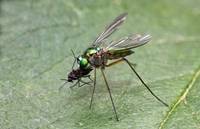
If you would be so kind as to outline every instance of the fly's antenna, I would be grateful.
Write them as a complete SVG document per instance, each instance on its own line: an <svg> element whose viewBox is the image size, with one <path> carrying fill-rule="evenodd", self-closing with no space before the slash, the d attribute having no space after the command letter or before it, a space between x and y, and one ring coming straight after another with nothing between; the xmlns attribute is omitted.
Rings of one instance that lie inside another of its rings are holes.
<svg viewBox="0 0 200 129"><path fill-rule="evenodd" d="M71 48L71 51L75 59L76 59L76 57L74 52Z"/></svg>
<svg viewBox="0 0 200 129"><path fill-rule="evenodd" d="M74 52L71 48L72 55L73 53L74 61L72 66L72 70L73 70L77 57L76 57Z"/></svg>

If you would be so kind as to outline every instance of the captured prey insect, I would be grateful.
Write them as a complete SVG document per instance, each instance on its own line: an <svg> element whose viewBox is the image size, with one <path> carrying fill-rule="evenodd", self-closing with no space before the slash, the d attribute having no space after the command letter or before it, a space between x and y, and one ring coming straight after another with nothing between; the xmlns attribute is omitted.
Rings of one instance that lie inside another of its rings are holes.
<svg viewBox="0 0 200 129"><path fill-rule="evenodd" d="M121 40L108 42L105 40L118 29L121 24L125 21L127 14L128 13L123 13L114 19L105 29L94 41L91 45L91 46L87 48L83 54L77 57L77 62L79 65L79 69L78 67L77 71L85 71L84 75L76 73L77 72L72 71L68 76L68 80L65 81L70 81L71 75L73 72L74 76L73 80L79 79L87 75L93 70L94 70L94 74L93 87L91 99L90 104L90 109L92 106L93 98L95 90L96 82L96 69L98 68L100 69L107 88L112 105L115 116L117 121L119 120L111 92L109 85L104 72L105 68L108 67L112 66L121 62L124 62L128 64L128 65L131 69L136 75L142 83L153 96L160 102L166 106L169 106L152 92L152 91L146 84L136 71L133 65L130 61L126 59L126 56L128 56L134 53L132 49L143 45L147 43L151 40L151 36L147 34L133 34L129 36L119 39ZM111 63L107 62L109 61L113 61Z"/></svg>
<svg viewBox="0 0 200 129"><path fill-rule="evenodd" d="M73 83L73 81L75 81L77 82L73 85L69 87L71 88L77 85L80 87L86 85L86 84L88 85L94 81L91 79L89 73L94 69L90 66L91 67L87 67L87 69L84 69L80 68L74 69L74 66L77 58L72 50L71 50L73 55L75 59L73 63L72 70L68 75L68 78L66 79L60 79L65 81L65 82L64 84L60 86L59 91L62 89L65 84L69 82ZM82 78L89 78L90 81L88 82L83 81ZM80 84L81 83L83 84Z"/></svg>

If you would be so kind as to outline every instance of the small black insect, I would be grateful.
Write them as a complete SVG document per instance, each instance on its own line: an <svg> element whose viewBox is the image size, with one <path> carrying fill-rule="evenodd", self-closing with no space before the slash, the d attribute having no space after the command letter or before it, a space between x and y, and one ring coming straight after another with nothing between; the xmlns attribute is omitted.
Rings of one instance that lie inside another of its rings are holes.
<svg viewBox="0 0 200 129"><path fill-rule="evenodd" d="M75 81L77 82L69 87L71 88L77 85L80 87L86 85L90 85L93 81L90 76L89 73L94 69L90 66L88 66L87 69L84 69L80 67L76 69L74 69L74 66L77 59L78 62L79 58L75 56L74 52L71 50L73 55L75 59L72 67L72 70L68 75L67 79L60 79L65 81L65 83L64 84L60 86L59 90L61 90L65 84L69 82L73 83ZM91 81L87 82L83 81L82 78L87 78Z"/></svg>

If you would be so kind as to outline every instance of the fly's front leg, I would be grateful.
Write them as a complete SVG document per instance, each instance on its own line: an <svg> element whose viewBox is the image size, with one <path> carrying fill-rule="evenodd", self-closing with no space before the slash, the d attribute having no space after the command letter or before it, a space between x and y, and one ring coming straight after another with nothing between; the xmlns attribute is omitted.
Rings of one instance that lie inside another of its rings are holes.
<svg viewBox="0 0 200 129"><path fill-rule="evenodd" d="M92 81L90 82L94 82L94 80L92 80L90 75L87 77Z"/></svg>
<svg viewBox="0 0 200 129"><path fill-rule="evenodd" d="M94 80L92 80L91 75L86 75L82 77L86 77L92 82L94 82Z"/></svg>
<svg viewBox="0 0 200 129"><path fill-rule="evenodd" d="M86 82L82 80L80 80L80 82L84 83L78 86L81 87L87 84L88 85L92 85L90 83L92 82Z"/></svg>
<svg viewBox="0 0 200 129"><path fill-rule="evenodd" d="M80 80L78 80L75 84L70 86L70 88L72 88L78 84L80 85Z"/></svg>

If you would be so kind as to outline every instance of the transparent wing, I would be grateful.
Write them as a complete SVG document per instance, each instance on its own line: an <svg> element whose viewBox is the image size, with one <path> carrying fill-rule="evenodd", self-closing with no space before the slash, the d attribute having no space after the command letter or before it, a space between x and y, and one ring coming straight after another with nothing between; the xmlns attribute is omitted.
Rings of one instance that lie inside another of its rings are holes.
<svg viewBox="0 0 200 129"><path fill-rule="evenodd" d="M102 32L95 40L92 44L92 46L95 46L96 47L101 45L103 40L110 36L112 33L116 31L121 24L125 21L127 14L128 13L124 13L120 15L113 20L113 22L108 25L105 29L106 30Z"/></svg>
<svg viewBox="0 0 200 129"><path fill-rule="evenodd" d="M140 34L133 34L133 35L126 37L123 38L118 41L112 42L105 48L108 50L119 50L130 49L138 47L143 45L147 43L151 40L151 36L147 34L142 35Z"/></svg>

